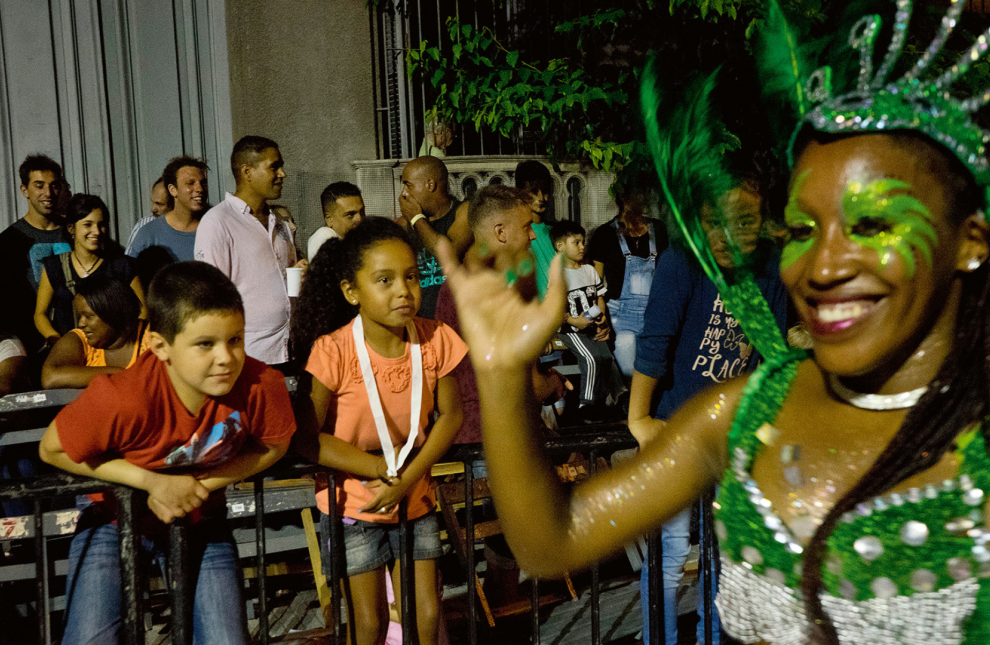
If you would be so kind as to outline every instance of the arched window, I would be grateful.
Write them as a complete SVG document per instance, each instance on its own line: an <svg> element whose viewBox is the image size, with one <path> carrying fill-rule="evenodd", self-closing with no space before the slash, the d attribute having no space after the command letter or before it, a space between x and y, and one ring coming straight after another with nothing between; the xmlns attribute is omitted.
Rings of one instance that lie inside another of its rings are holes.
<svg viewBox="0 0 990 645"><path fill-rule="evenodd" d="M568 218L573 222L581 223L581 206L580 195L583 187L581 180L576 177L572 177L566 181L568 212Z"/></svg>
<svg viewBox="0 0 990 645"><path fill-rule="evenodd" d="M465 201L467 201L471 199L478 188L477 180L473 177L466 177L462 184L462 191L464 195Z"/></svg>

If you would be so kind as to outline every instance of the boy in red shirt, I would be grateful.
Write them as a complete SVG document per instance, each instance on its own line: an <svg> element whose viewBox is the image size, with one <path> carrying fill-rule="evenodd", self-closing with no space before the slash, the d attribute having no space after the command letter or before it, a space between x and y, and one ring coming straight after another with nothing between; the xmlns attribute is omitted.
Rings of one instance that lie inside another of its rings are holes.
<svg viewBox="0 0 990 645"><path fill-rule="evenodd" d="M282 374L245 355L243 303L235 285L215 267L201 262L182 262L165 268L153 279L148 296L150 349L125 371L95 379L79 398L59 413L40 442L41 459L69 472L107 480L147 491L150 514L141 524L142 546L161 563L167 550L165 523L189 515L192 577L197 580L194 598L194 643L245 644L245 607L240 596L240 575L235 544L226 521L225 488L274 464L285 453L296 425ZM121 623L121 603L117 529L110 500L95 503L82 514L70 550L64 644L117 642Z"/></svg>

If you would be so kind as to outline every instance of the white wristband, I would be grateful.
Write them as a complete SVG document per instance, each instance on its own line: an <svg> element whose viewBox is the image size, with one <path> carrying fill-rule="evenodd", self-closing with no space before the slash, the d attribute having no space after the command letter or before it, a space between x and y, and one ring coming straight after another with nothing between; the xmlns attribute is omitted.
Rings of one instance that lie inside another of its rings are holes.
<svg viewBox="0 0 990 645"><path fill-rule="evenodd" d="M419 213L411 218L409 222L411 228L413 228L417 222L421 219L426 219L426 217L423 213Z"/></svg>

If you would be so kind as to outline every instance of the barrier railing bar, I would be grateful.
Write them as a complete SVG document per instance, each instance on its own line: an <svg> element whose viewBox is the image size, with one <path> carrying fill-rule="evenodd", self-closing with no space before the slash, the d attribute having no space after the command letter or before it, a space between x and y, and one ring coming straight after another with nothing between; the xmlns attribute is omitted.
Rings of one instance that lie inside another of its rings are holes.
<svg viewBox="0 0 990 645"><path fill-rule="evenodd" d="M540 631L540 611L539 594L539 579L536 577L531 577L531 624L532 636L531 641L532 645L540 645L541 640Z"/></svg>
<svg viewBox="0 0 990 645"><path fill-rule="evenodd" d="M269 622L266 589L266 548L264 524L264 479L261 475L254 479L255 517L256 545L257 587L258 591L259 625L259 642L263 645L267 645L269 637Z"/></svg>
<svg viewBox="0 0 990 645"><path fill-rule="evenodd" d="M128 645L144 645L143 616L143 591L141 587L140 564L138 552L139 537L135 528L135 491L127 487L117 487L114 492L119 507L118 524L120 567L122 586L122 595L125 604L123 617L124 629L124 642Z"/></svg>
<svg viewBox="0 0 990 645"><path fill-rule="evenodd" d="M47 556L43 534L43 518L41 504L41 498L35 498L33 506L33 516L35 531L38 537L35 541L36 584L38 623L38 642L50 645L51 641L50 628L48 575Z"/></svg>
<svg viewBox="0 0 990 645"><path fill-rule="evenodd" d="M407 516L407 501L404 497L399 504L399 536L401 555L399 566L400 570L401 620L403 636L403 645L416 645L418 641L414 596L415 590L412 535L410 534Z"/></svg>
<svg viewBox="0 0 990 645"><path fill-rule="evenodd" d="M191 645L193 641L193 596L192 591L195 581L189 581L190 563L188 544L188 526L185 519L176 519L169 525L169 556L168 560L169 570L168 576L171 595L172 623L172 645Z"/></svg>
<svg viewBox="0 0 990 645"><path fill-rule="evenodd" d="M474 517L473 513L474 507L474 483L473 462L463 462L465 477L465 492L466 508L465 525L467 601L468 633L469 645L477 645L476 604L476 589L475 538ZM451 537L456 540L456 535ZM448 533L452 528L448 527Z"/></svg>
<svg viewBox="0 0 990 645"><path fill-rule="evenodd" d="M330 560L330 578L329 583L331 590L331 609L333 624L334 643L340 643L344 642L342 631L342 602L343 588L341 582L342 575L340 563L343 550L342 528L337 514L336 491L336 476L334 470L327 470L329 523L330 527L329 536L321 536L321 539L327 540Z"/></svg>
<svg viewBox="0 0 990 645"><path fill-rule="evenodd" d="M645 645L656 645L660 643L665 619L665 609L661 589L662 573L661 569L662 557L662 543L659 532L650 534L647 538L648 592L648 634L644 634Z"/></svg>
<svg viewBox="0 0 990 645"><path fill-rule="evenodd" d="M713 537L712 524L713 520L712 503L712 492L708 491L702 498L701 502L702 546L701 561L699 569L699 579L703 586L703 596L705 611L704 636L706 645L713 645L713 610L712 585L716 566L713 560Z"/></svg>
<svg viewBox="0 0 990 645"><path fill-rule="evenodd" d="M125 604L123 614L125 642L137 644L144 641L142 577L138 555L140 537L135 527L134 490L102 481L61 473L26 479L0 482L0 499L34 498L36 511L32 525L36 542L39 606L45 613L39 616L38 636L41 642L51 643L50 591L47 571L49 567L40 501L53 495L69 495L111 490L118 497L122 588ZM172 531L183 532L179 542L170 539L170 583L173 609L173 642L178 645L191 641L193 596L190 575L185 522L176 522L170 528L170 538L174 537ZM269 621L266 588L265 506L263 480L259 477L254 484L255 508L255 536L257 557L260 644L269 642ZM579 450L592 452L592 473L595 469L598 451L636 445L624 427L620 431L607 430L601 434L555 438L544 443L551 454ZM415 618L415 576L412 555L411 533L406 525L404 529L402 580L404 642L415 643L418 639ZM340 582L343 572L339 557L342 552L342 538L335 503L331 507L330 561L333 601L332 610L335 636L342 639L342 596ZM467 444L451 450L445 460L464 462L469 510L474 506L474 481L472 463L483 455L481 444ZM477 593L473 571L468 571L468 599L469 637L471 645L477 644ZM531 586L533 643L540 643L539 581L533 577ZM593 573L593 638L596 643L600 640L600 581ZM319 469L312 464L289 464L278 466L279 476L295 476ZM474 546L474 516L469 512L467 519L469 567L476 565ZM334 475L330 471L330 490L335 487Z"/></svg>
<svg viewBox="0 0 990 645"><path fill-rule="evenodd" d="M597 561L591 568L591 613L592 645L600 645L601 638L600 629L600 568ZM590 450L589 467L590 476L593 477L597 474L597 461L598 453L597 449Z"/></svg>

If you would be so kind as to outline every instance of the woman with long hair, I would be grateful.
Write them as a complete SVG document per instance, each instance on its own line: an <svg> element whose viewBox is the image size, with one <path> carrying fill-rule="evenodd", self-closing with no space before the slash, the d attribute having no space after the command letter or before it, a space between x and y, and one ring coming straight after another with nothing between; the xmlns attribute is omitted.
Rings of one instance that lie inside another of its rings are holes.
<svg viewBox="0 0 990 645"><path fill-rule="evenodd" d="M43 259L43 270L38 289L34 319L36 328L49 343L53 344L64 334L76 327L73 311L73 301L78 284L95 275L110 275L130 285L141 304L142 316L144 308L144 293L136 274L133 259L121 253L119 247L109 239L109 210L101 198L93 195L77 194L70 200L64 225L64 232L72 250Z"/></svg>

